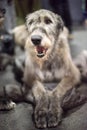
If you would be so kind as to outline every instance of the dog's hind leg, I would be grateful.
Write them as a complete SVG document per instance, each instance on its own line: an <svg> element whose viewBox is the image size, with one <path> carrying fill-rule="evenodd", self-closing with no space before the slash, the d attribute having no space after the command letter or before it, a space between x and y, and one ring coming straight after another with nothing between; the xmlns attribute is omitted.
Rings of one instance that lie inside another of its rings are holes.
<svg viewBox="0 0 87 130"><path fill-rule="evenodd" d="M74 88L68 92L65 96L62 103L62 107L64 111L67 111L74 108L79 106L85 103L86 101L87 103L87 96L86 95L81 93L81 92L76 89L78 88Z"/></svg>
<svg viewBox="0 0 87 130"><path fill-rule="evenodd" d="M10 84L12 85L7 85L3 87L0 88L0 110L9 110L13 109L16 105L13 101L19 101L23 100L23 92L20 86L14 85Z"/></svg>

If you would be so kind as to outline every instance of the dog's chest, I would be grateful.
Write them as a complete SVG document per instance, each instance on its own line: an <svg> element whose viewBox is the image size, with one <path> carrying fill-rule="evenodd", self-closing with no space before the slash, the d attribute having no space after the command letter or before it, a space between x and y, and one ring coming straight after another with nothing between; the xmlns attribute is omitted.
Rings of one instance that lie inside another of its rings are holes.
<svg viewBox="0 0 87 130"><path fill-rule="evenodd" d="M44 82L48 82L59 81L64 75L64 69L62 68L54 68L50 70L49 69L45 69L41 70L39 68L37 69L36 70L36 75L38 79Z"/></svg>

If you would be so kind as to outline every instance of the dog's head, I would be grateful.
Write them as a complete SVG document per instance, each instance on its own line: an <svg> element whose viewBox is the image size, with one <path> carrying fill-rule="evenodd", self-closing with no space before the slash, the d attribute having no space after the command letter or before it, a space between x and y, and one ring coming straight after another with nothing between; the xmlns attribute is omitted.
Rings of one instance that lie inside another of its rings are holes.
<svg viewBox="0 0 87 130"><path fill-rule="evenodd" d="M36 55L40 58L42 58L49 54L49 53L52 49L54 44L55 44L58 37L58 36L63 29L63 22L60 16L57 15L50 11L41 9L41 10L35 12L27 16L26 21L27 28L29 33L28 40L29 48L32 47L33 47L33 51L34 50Z"/></svg>

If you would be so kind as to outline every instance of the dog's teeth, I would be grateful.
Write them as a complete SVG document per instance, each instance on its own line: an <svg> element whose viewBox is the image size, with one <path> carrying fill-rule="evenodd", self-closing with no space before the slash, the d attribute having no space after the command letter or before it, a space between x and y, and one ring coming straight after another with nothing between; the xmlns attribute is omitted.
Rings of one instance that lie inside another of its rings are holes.
<svg viewBox="0 0 87 130"><path fill-rule="evenodd" d="M37 55L41 56L45 54L40 53Z"/></svg>
<svg viewBox="0 0 87 130"><path fill-rule="evenodd" d="M44 56L44 53L39 54L41 53L37 54L37 56L41 58L42 57Z"/></svg>

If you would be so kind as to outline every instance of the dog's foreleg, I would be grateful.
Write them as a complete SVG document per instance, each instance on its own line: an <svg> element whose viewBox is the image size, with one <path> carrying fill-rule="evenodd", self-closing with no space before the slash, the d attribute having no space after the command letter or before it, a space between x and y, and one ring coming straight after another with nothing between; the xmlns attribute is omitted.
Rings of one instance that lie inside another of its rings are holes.
<svg viewBox="0 0 87 130"><path fill-rule="evenodd" d="M42 83L36 80L33 85L32 90L33 95L35 100L35 105L34 116L36 127L41 128L46 128L47 124L47 120L46 117L47 119L48 105L48 97L47 92L44 87Z"/></svg>
<svg viewBox="0 0 87 130"><path fill-rule="evenodd" d="M28 102L32 102L34 105L34 113L33 113L35 124L37 128L46 128L47 126L47 119L48 105L49 104L48 100L48 96L47 92L44 87L42 83L36 80L37 81L34 81L31 90L30 88L26 96L26 99Z"/></svg>
<svg viewBox="0 0 87 130"><path fill-rule="evenodd" d="M67 72L67 75L63 77L63 78L60 82L54 90L53 88L52 94L50 98L50 103L49 112L48 121L48 125L49 127L54 126L56 126L59 122L61 119L62 111L61 107L62 101L65 95L68 91L74 87L75 87L75 85L79 82L80 78L80 74L77 68L76 68L73 64L71 68L71 65L69 71L71 72Z"/></svg>
<svg viewBox="0 0 87 130"><path fill-rule="evenodd" d="M34 116L36 127L41 128L46 128L47 124L46 120L47 112L48 104L48 100L47 91L46 91L42 82L41 83L39 79L38 81L38 76L36 76L36 72L34 71L36 71L36 67L34 65L32 61L33 57L32 59L30 55L30 58L28 54L28 57L26 61L24 75L24 80L26 87L26 91L28 92L26 96L26 100L31 100L30 98L34 97L32 98L35 100L33 100L35 104L34 115Z"/></svg>

